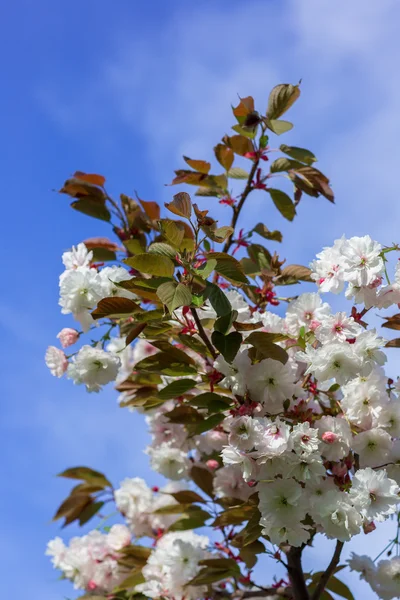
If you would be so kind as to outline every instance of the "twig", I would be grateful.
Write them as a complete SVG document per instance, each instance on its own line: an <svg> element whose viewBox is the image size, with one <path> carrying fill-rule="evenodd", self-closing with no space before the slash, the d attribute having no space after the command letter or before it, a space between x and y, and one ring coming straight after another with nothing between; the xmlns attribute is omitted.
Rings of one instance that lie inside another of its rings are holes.
<svg viewBox="0 0 400 600"><path fill-rule="evenodd" d="M292 587L282 587L276 588L272 587L270 588L265 588L261 590L251 591L252 590L241 591L234 594L233 598L239 600L243 600L253 598L263 598L271 596L280 596L284 598L292 598Z"/></svg>
<svg viewBox="0 0 400 600"><path fill-rule="evenodd" d="M196 324L198 331L199 334L214 359L216 359L217 355L217 354L214 348L208 338L205 332L195 308L191 308L190 310Z"/></svg>
<svg viewBox="0 0 400 600"><path fill-rule="evenodd" d="M259 159L254 161L254 162L248 178L246 186L244 190L241 195L241 198L237 206L233 207L233 213L232 220L230 225L234 230L237 223L240 213L247 198L249 194L252 190L252 182L258 167L259 163ZM233 234L227 239L223 248L223 252L227 253L233 243L234 243Z"/></svg>
<svg viewBox="0 0 400 600"><path fill-rule="evenodd" d="M335 550L330 563L325 571L319 580L318 584L312 596L311 600L319 600L330 578L333 574L340 561L340 557L344 544L345 543L338 540L336 544Z"/></svg>

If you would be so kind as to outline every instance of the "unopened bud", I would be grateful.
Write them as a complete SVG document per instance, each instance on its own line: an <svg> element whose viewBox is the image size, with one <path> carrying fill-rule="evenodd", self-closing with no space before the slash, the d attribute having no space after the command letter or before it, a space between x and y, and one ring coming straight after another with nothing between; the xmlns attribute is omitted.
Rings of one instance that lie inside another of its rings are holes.
<svg viewBox="0 0 400 600"><path fill-rule="evenodd" d="M332 444L336 442L338 439L338 435L333 432L329 431L324 433L323 432L322 439L323 441L328 444Z"/></svg>
<svg viewBox="0 0 400 600"><path fill-rule="evenodd" d="M207 459L206 466L209 468L213 470L217 469L219 466L219 464L217 460L213 459L209 459L208 461Z"/></svg>

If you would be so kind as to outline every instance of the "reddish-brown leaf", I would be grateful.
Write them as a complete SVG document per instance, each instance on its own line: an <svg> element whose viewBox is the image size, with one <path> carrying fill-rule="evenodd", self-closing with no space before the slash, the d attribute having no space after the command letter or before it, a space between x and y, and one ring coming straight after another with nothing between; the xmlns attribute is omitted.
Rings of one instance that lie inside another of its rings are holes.
<svg viewBox="0 0 400 600"><path fill-rule="evenodd" d="M104 176L97 174L89 174L82 172L78 171L73 174L75 178L83 181L97 186L102 187L105 185L106 180Z"/></svg>

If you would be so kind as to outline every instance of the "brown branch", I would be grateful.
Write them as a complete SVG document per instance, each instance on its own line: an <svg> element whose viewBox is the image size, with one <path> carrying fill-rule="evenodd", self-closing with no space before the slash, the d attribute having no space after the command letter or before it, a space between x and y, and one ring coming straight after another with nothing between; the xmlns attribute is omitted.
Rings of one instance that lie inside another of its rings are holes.
<svg viewBox="0 0 400 600"><path fill-rule="evenodd" d="M191 313L197 326L198 332L201 338L210 352L213 358L216 359L217 355L217 354L215 350L205 332L195 308L191 308Z"/></svg>
<svg viewBox="0 0 400 600"><path fill-rule="evenodd" d="M289 577L292 587L293 596L294 600L309 600L309 596L306 584L302 567L301 559L303 547L291 547L289 551L285 554L287 555L288 571Z"/></svg>
<svg viewBox="0 0 400 600"><path fill-rule="evenodd" d="M246 200L248 196L252 190L252 182L258 167L259 163L259 159L254 161L254 162L248 178L246 186L244 190L241 195L238 205L233 207L233 213L232 220L230 225L234 230L237 223L241 211ZM227 240L223 248L223 252L227 253L234 241L233 239L234 231L231 236Z"/></svg>
<svg viewBox="0 0 400 600"><path fill-rule="evenodd" d="M242 600L254 598L263 598L271 596L280 596L283 598L292 598L292 587L283 587L275 588L271 587L269 588L264 588L260 590L254 591L248 590L235 593L233 597L236 600Z"/></svg>
<svg viewBox="0 0 400 600"><path fill-rule="evenodd" d="M311 600L319 600L330 578L333 574L340 561L340 557L344 544L344 543L338 540L336 546L333 556L327 568L319 580L318 584L312 596Z"/></svg>

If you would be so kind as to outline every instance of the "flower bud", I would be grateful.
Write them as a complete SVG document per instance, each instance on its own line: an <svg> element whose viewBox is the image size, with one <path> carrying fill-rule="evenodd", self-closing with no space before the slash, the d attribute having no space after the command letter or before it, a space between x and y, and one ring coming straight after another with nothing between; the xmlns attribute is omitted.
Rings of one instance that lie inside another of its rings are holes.
<svg viewBox="0 0 400 600"><path fill-rule="evenodd" d="M338 435L333 432L329 431L323 433L322 438L323 441L328 444L332 444L336 442L338 438Z"/></svg>
<svg viewBox="0 0 400 600"><path fill-rule="evenodd" d="M70 328L64 328L58 333L57 337L60 341L62 347L65 348L75 344L79 337L79 334L77 330Z"/></svg>

